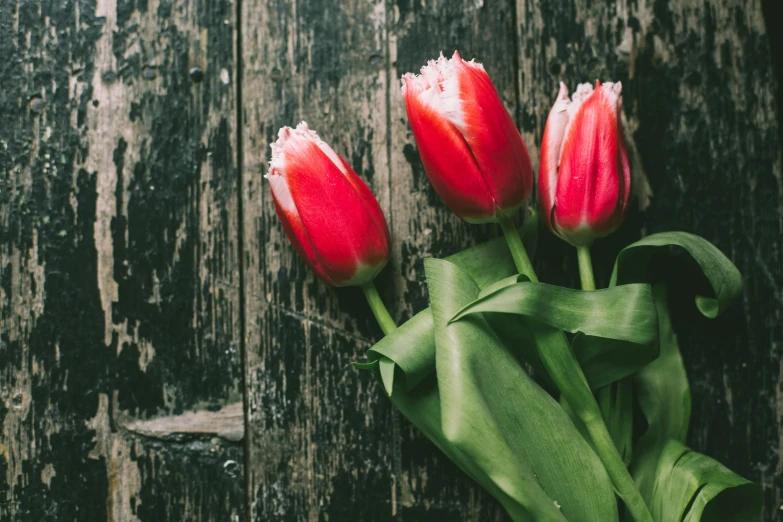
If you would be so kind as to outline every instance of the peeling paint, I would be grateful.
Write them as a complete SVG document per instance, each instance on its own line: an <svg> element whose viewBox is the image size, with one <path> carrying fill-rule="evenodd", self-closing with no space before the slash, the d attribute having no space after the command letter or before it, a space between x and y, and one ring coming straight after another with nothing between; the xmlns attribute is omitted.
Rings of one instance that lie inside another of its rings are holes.
<svg viewBox="0 0 783 522"><path fill-rule="evenodd" d="M164 446L117 429L117 420L167 414L176 409L235 402L241 391L240 350L228 350L239 328L239 294L235 268L238 244L235 138L225 120L235 109L233 26L233 4L223 0L195 9L175 9L166 1L69 0L63 3L15 2L0 4L0 50L6 58L0 68L7 83L0 105L0 167L7 175L0 178L0 493L0 520L185 520L197 512L199 521L241 519L242 493L241 468L232 476L211 473L225 460L242 461L242 448L234 444ZM224 77L205 80L200 91L192 91L187 73L190 59L212 62ZM180 228L188 233L176 247L170 240ZM210 34L202 44L193 35Z"/></svg>

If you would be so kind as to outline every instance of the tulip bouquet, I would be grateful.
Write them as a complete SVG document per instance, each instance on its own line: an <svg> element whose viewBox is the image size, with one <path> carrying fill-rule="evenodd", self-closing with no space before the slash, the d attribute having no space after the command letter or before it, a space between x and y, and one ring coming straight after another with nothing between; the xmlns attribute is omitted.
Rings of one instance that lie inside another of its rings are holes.
<svg viewBox="0 0 783 522"><path fill-rule="evenodd" d="M718 317L741 290L741 276L733 264L710 242L682 231L654 234L626 247L618 254L608 288L596 289L590 254L591 243L619 227L628 208L632 179L621 118L621 83L579 84L572 97L563 83L547 120L541 146L537 190L541 221L549 230L576 248L582 289L563 288L539 282L527 252L539 220L533 212L519 231L513 220L533 192L533 172L527 148L482 65L455 56L428 62L419 75L403 75L402 90L409 121L425 170L437 193L458 217L470 223L499 223L503 236L442 259L424 260L430 306L397 327L372 282L388 261L390 232L377 201L349 164L302 122L296 129L282 128L273 149L268 177L277 213L286 233L303 259L328 285L360 285L385 335L355 367L373 372L394 405L450 459L501 503L513 521L675 522L759 520L759 488L708 457L684 446L690 415L690 392L668 309L667 282L654 268L667 256L698 266L711 291L695 297L694 304L705 317Z"/></svg>

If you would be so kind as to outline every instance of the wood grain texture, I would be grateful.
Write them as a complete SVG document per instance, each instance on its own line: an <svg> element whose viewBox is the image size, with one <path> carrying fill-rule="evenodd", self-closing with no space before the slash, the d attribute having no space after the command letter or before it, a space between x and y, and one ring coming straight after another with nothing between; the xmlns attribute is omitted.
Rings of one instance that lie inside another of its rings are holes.
<svg viewBox="0 0 783 522"><path fill-rule="evenodd" d="M234 7L230 2L192 3L68 0L61 2L19 0L0 4L3 91L0 97L2 166L0 224L0 520L84 521L239 520L242 516L242 445L212 435L185 437L166 445L125 428L135 420L213 408L241 399L238 256L236 140L233 127L235 102ZM194 82L189 72L194 66L203 69L203 77Z"/></svg>
<svg viewBox="0 0 783 522"><path fill-rule="evenodd" d="M427 181L409 130L398 79L443 51L483 62L520 127L535 164L543 125L561 78L570 86L595 79L623 81L626 118L643 168L636 206L622 230L595 246L597 281L607 283L612 258L623 245L647 233L673 229L695 232L714 242L735 261L744 275L744 299L716 324L700 318L686 305L674 310L695 399L690 444L764 486L764 521L778 520L783 500L783 278L783 184L779 111L767 33L758 0L628 0L539 2L530 0L213 0L138 0L18 0L0 3L0 79L0 368L0 520L226 521L506 521L504 512L395 412L372 378L349 367L381 335L358 290L326 288L300 262L280 228L262 177L278 127L304 120L352 164L378 197L395 237L391 262L379 279L381 293L399 322L427 305L422 259L444 256L499 233L494 227L470 227L451 216ZM576 257L564 243L542 233L536 266L545 281L576 287ZM671 266L682 303L700 283L691 273ZM239 412L244 380L247 393L247 427Z"/></svg>
<svg viewBox="0 0 783 522"><path fill-rule="evenodd" d="M385 3L355 0L337 3L319 1L273 2L244 0L242 21L243 51L244 184L247 320L247 382L249 389L248 461L251 520L393 520L396 513L392 408L370 377L350 367L380 334L358 288L334 290L315 279L291 248L275 215L265 179L270 144L283 124L293 126L303 119L350 162L377 195L387 215L389 209L386 124Z"/></svg>

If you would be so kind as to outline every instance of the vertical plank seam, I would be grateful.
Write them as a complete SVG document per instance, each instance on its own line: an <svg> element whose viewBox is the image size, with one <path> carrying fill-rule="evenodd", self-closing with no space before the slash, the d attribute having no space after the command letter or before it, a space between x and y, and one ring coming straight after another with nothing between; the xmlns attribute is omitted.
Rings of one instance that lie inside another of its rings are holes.
<svg viewBox="0 0 783 522"><path fill-rule="evenodd" d="M388 219L390 224L391 230L394 230L393 221L393 205L391 205L391 196L393 193L393 163L392 126L391 103L391 75L392 71L391 64L389 35L390 31L389 15L394 12L391 4L391 0L385 0L384 28L385 62L384 66L386 70L385 81L386 131L386 147L388 176L389 198Z"/></svg>
<svg viewBox="0 0 783 522"><path fill-rule="evenodd" d="M783 4L777 3L772 0L762 0L762 15L764 19L767 37L770 53L770 59L773 72L773 76L777 78L778 84L775 93L779 139L782 151L783 149L783 56L779 53L775 53L773 49L780 49L783 44L783 39L780 34L775 25L775 20L783 20Z"/></svg>
<svg viewBox="0 0 783 522"><path fill-rule="evenodd" d="M394 176L392 135L393 125L391 100L392 76L390 41L390 34L391 26L390 19L395 12L391 0L385 0L384 4L385 10L383 27L384 31L385 57L385 87L386 125L386 145L389 195L388 218L391 230L395 230L394 225L393 205L391 203L391 196L394 190L393 181ZM393 515L399 522L403 522L403 516L397 508L397 504L400 499L400 495L402 476L401 433L401 422L399 413L393 406L391 409L392 439L391 443L392 447L393 491L392 505Z"/></svg>
<svg viewBox="0 0 783 522"><path fill-rule="evenodd" d="M243 409L243 477L244 521L249 522L252 516L251 505L250 439L249 435L250 425L249 388L247 384L248 368L248 361L246 337L246 301L245 282L246 278L244 258L245 252L244 191L244 151L243 128L243 66L242 23L243 5L242 0L235 0L235 19L236 29L234 33L236 40L235 50L236 58L236 108L235 117L237 148L237 171L236 180L238 188L237 209L237 222L238 234L237 241L239 280L239 345L241 357L241 378Z"/></svg>
<svg viewBox="0 0 783 522"><path fill-rule="evenodd" d="M521 74L524 72L521 66L522 30L519 20L520 20L519 11L521 7L521 0L514 0L512 3L512 20L514 27L514 37L513 45L514 59L513 61L515 70L514 79L514 84L516 108L516 124L521 135L524 131L523 126L523 96L521 91L522 85ZM517 219L523 222L530 217L530 209L537 209L537 172L533 171L534 181L534 188L527 203L519 214L523 217ZM536 239L533 252L538 251L540 236ZM538 123L537 120L533 130L534 136L538 131L537 127ZM536 263L535 254L532 260L535 267Z"/></svg>
<svg viewBox="0 0 783 522"><path fill-rule="evenodd" d="M514 51L514 88L516 109L515 120L519 131L522 132L522 111L521 80L520 76L522 71L520 64L521 33L519 23L519 14L518 16L519 1L512 0L512 22L514 26L513 53Z"/></svg>

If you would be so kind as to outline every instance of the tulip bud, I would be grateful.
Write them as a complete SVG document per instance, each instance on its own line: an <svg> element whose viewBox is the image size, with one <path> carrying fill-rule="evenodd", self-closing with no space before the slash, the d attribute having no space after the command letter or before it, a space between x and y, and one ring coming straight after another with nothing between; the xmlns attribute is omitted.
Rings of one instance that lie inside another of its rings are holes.
<svg viewBox="0 0 783 522"><path fill-rule="evenodd" d="M407 72L402 78L402 91L411 128L426 172L437 193L457 216L471 223L497 221L497 211L510 217L526 201L532 191L533 176L529 155L520 134L508 113L483 66L472 61L466 63L456 51L450 60L442 56L436 61L432 60L422 69L420 77Z"/></svg>
<svg viewBox="0 0 783 522"><path fill-rule="evenodd" d="M327 283L337 286L360 285L371 281L386 264L389 253L389 230L380 206L366 185L343 159L302 122L294 129L287 127L280 129L277 142L271 145L272 155L269 171L266 177L269 181L276 212L290 241L310 268Z"/></svg>
<svg viewBox="0 0 783 522"><path fill-rule="evenodd" d="M595 89L588 83L580 84L570 100L566 86L561 82L559 95L548 117L542 141L538 189L543 220L553 232L574 246L590 246L595 239L609 234L621 224L628 206L631 184L630 170L621 123L621 83L597 83Z"/></svg>

